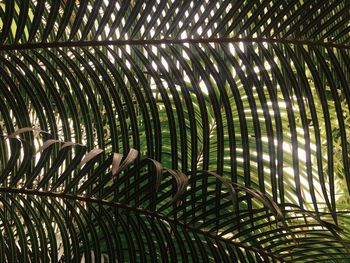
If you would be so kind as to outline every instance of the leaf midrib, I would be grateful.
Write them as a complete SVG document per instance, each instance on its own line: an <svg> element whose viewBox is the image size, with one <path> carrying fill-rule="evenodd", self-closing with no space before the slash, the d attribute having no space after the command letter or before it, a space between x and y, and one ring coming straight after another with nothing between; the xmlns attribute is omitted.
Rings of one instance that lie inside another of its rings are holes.
<svg viewBox="0 0 350 263"><path fill-rule="evenodd" d="M166 38L162 39L146 39L113 40L93 41L76 41L58 42L36 43L13 44L5 45L0 45L0 51L23 50L54 48L67 47L87 47L110 46L121 46L130 45L134 46L141 45L141 46L146 45L179 44L200 44L215 43L219 44L228 43L261 43L280 44L302 46L316 46L327 48L350 49L350 45L340 43L326 42L313 40L291 39L263 38L244 38L234 37L232 38L196 38L174 39L170 39Z"/></svg>
<svg viewBox="0 0 350 263"><path fill-rule="evenodd" d="M259 254L263 256L272 258L281 262L289 262L282 258L271 253L261 250L255 248L241 243L226 239L220 236L213 235L208 231L196 228L175 219L169 218L158 213L145 209L133 206L119 202L115 201L111 202L111 201L104 200L77 195L64 193L43 191L28 189L18 188L0 187L0 193L15 194L33 195L46 197L66 199L85 202L89 203L93 203L121 208L141 214L147 215L167 222L170 225L176 225L197 233L222 242L228 242L236 246Z"/></svg>

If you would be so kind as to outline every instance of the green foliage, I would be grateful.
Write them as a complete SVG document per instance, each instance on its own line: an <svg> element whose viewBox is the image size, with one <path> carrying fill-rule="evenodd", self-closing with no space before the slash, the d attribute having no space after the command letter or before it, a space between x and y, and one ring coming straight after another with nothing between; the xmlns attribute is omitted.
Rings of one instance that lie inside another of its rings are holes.
<svg viewBox="0 0 350 263"><path fill-rule="evenodd" d="M214 1L156 1L112 0L12 1L0 1L0 260L10 262L308 262L346 262L350 257L349 237L350 173L350 51L349 5L347 1L247 1L218 0Z"/></svg>

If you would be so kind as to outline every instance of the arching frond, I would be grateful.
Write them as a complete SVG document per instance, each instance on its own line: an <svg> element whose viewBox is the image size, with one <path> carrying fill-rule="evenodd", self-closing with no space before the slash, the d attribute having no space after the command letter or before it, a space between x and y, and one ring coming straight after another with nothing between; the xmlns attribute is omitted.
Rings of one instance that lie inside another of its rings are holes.
<svg viewBox="0 0 350 263"><path fill-rule="evenodd" d="M0 1L0 127L3 138L0 142L0 251L7 261L90 261L128 262L141 261L226 261L257 262L346 260L349 256L349 229L346 218L349 208L350 170L350 104L349 3L345 1L177 1L100 0L96 1Z"/></svg>

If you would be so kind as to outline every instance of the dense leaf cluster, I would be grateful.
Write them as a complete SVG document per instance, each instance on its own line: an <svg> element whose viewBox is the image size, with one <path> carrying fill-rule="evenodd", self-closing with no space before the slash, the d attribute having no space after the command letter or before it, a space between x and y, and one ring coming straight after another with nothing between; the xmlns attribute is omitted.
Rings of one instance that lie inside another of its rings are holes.
<svg viewBox="0 0 350 263"><path fill-rule="evenodd" d="M123 0L50 0L16 1L0 0L0 262L296 262L347 261L350 257L349 215L350 163L350 4L347 0L313 1L218 0L214 1L151 0L147 1Z"/></svg>

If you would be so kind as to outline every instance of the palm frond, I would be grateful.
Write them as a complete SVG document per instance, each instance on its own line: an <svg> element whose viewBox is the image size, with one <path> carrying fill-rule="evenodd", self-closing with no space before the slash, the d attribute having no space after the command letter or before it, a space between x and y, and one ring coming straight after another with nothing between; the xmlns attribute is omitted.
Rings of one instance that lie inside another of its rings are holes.
<svg viewBox="0 0 350 263"><path fill-rule="evenodd" d="M9 261L32 261L39 257L41 261L116 261L230 261L253 262L346 260L349 256L349 230L345 222L349 208L350 170L350 102L349 1L154 1L115 0L83 1L41 1L0 1L0 128L2 137L0 167L0 252Z"/></svg>
<svg viewBox="0 0 350 263"><path fill-rule="evenodd" d="M22 178L11 174L7 177L3 176L0 189L1 193L2 215L4 226L3 240L4 258L9 261L24 261L39 258L43 261L66 261L98 259L99 255L105 255L112 261L118 260L135 261L137 257L145 261L154 260L168 260L169 253L172 258L194 258L204 260L237 260L244 261L250 258L262 261L269 260L290 261L304 258L303 251L310 251L322 258L332 253L347 255L347 244L337 233L338 227L319 219L314 215L291 204L280 207L267 195L253 189L235 184L212 172L200 171L186 175L170 169L164 169L159 162L145 158L129 169L138 153L132 149L127 156L121 159L116 155L106 156L103 162L96 166L99 156L104 153L100 148L86 152L85 146L51 139L46 140L37 151L24 150L31 145L16 137L32 130L40 133L38 129L23 128L6 137L5 141L9 144L13 141L18 148L23 147L23 160L15 160L20 164L16 174L24 174L22 166L29 166L27 160L38 160L31 173ZM51 162L51 168L46 174L39 175L46 165ZM7 170L17 170L14 162ZM61 145L59 151L54 153L57 143ZM322 242L315 242L315 238L322 236ZM54 174L64 168L60 174Z"/></svg>

